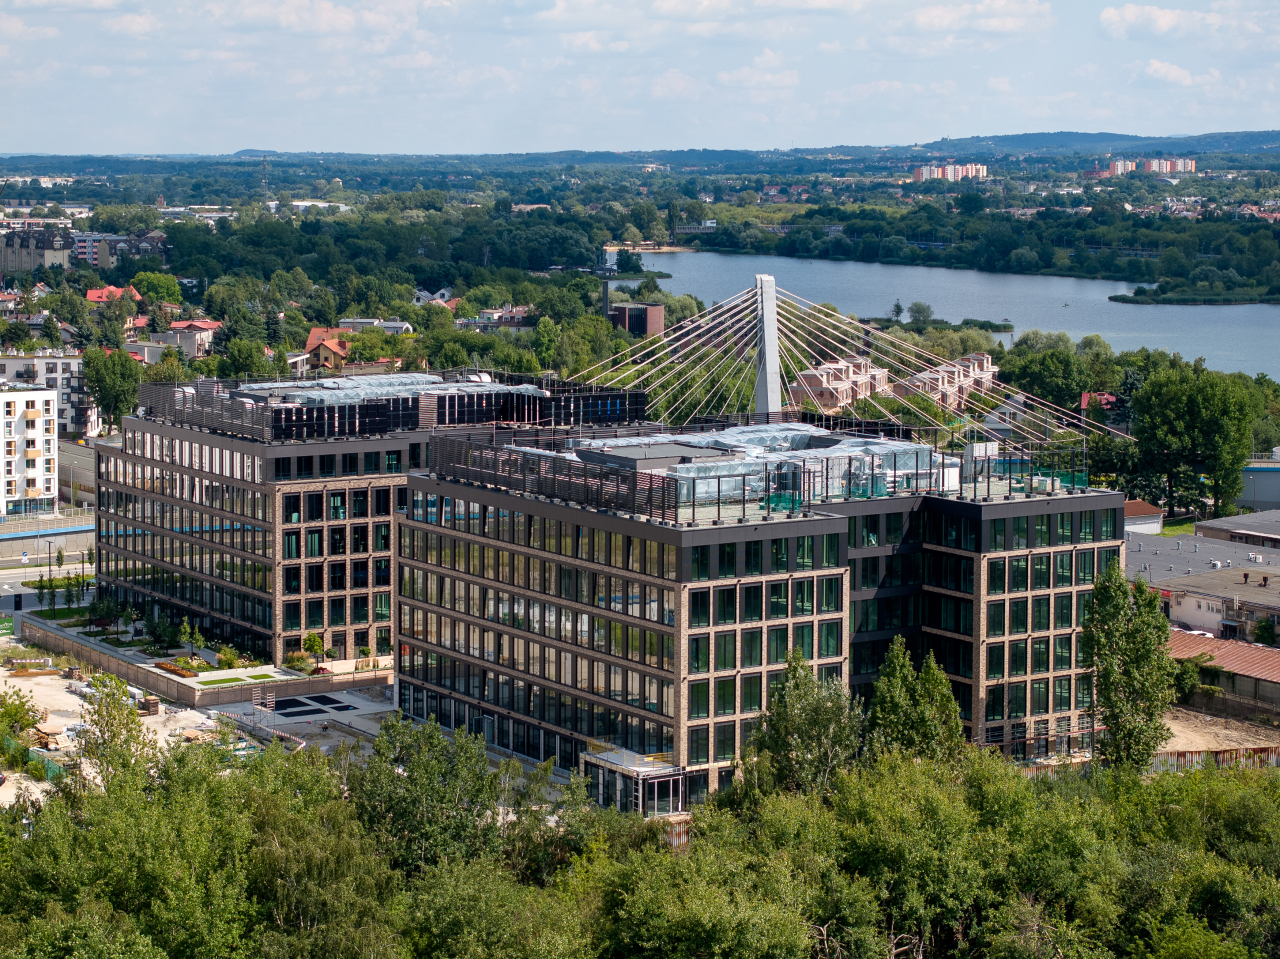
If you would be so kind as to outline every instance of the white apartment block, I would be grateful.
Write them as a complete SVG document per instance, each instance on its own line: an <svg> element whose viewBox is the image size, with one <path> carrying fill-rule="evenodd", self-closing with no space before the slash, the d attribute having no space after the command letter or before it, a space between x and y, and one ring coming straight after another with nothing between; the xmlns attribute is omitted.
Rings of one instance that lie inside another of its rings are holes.
<svg viewBox="0 0 1280 959"><path fill-rule="evenodd" d="M929 165L915 167L913 178L917 183L928 179L944 179L950 181L959 181L965 178L984 179L988 177L988 170L985 164L963 164Z"/></svg>
<svg viewBox="0 0 1280 959"><path fill-rule="evenodd" d="M95 435L102 427L100 414L85 387L83 372L83 353L71 349L43 349L21 354L11 349L0 353L0 390L9 385L32 387L42 386L47 389L57 391L57 433L62 437Z"/></svg>
<svg viewBox="0 0 1280 959"><path fill-rule="evenodd" d="M12 386L0 392L4 452L3 507L6 516L53 511L56 505L58 476L57 390Z"/></svg>

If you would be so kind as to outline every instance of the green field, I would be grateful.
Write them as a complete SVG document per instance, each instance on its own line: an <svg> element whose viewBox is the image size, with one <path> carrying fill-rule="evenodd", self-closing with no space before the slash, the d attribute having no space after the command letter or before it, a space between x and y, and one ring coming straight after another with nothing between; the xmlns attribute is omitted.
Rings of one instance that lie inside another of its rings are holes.
<svg viewBox="0 0 1280 959"><path fill-rule="evenodd" d="M198 684L204 686L214 686L241 682L245 681L239 677L228 677L224 678L202 681L198 681Z"/></svg>

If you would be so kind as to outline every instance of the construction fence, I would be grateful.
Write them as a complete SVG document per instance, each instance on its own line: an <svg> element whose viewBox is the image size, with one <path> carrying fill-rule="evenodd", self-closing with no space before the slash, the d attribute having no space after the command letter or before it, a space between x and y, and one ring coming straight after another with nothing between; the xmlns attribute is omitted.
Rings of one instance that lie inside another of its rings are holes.
<svg viewBox="0 0 1280 959"><path fill-rule="evenodd" d="M65 775L65 770L62 766L46 757L45 755L21 742L8 736L3 736L3 749L6 756L12 755L15 749L26 749L26 758L24 763L37 762L43 766L45 779L52 782Z"/></svg>

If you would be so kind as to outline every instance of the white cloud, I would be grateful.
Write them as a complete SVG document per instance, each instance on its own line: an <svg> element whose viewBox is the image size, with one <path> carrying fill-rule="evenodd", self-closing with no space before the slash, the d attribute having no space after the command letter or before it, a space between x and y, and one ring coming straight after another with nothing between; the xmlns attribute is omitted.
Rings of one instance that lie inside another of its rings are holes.
<svg viewBox="0 0 1280 959"><path fill-rule="evenodd" d="M139 14L127 14L105 20L105 25L110 32L127 34L137 37L148 36L155 32L160 25L159 20L149 12Z"/></svg>
<svg viewBox="0 0 1280 959"><path fill-rule="evenodd" d="M744 66L732 71L722 71L717 74L717 79L724 85L738 86L750 88L784 88L797 86L800 81L799 74L793 70L786 70L773 73L754 66Z"/></svg>
<svg viewBox="0 0 1280 959"><path fill-rule="evenodd" d="M702 84L678 68L673 67L653 79L650 90L653 96L662 99L695 99L701 96L702 90Z"/></svg>
<svg viewBox="0 0 1280 959"><path fill-rule="evenodd" d="M582 31L574 33L562 34L562 40L565 45L571 48L593 52L623 52L628 49L629 45L627 41L615 41L610 39L611 33L599 31Z"/></svg>
<svg viewBox="0 0 1280 959"><path fill-rule="evenodd" d="M762 69L770 69L779 66L783 63L783 59L780 54L766 47L761 54L752 59L752 66Z"/></svg>
<svg viewBox="0 0 1280 959"><path fill-rule="evenodd" d="M1221 78L1218 70L1212 69L1205 75L1195 76L1188 70L1175 64L1150 58L1144 71L1151 77L1170 83L1185 86L1202 85L1219 82Z"/></svg>
<svg viewBox="0 0 1280 959"><path fill-rule="evenodd" d="M874 97L882 97L886 95L900 92L906 88L901 81L893 80L878 80L873 82L852 85L841 90L829 92L826 98L828 101L841 103L855 101L862 101Z"/></svg>
<svg viewBox="0 0 1280 959"><path fill-rule="evenodd" d="M652 9L654 13L663 17L688 18L699 18L731 13L733 8L733 0L655 0Z"/></svg>
<svg viewBox="0 0 1280 959"><path fill-rule="evenodd" d="M1218 29L1224 22L1224 18L1217 12L1207 13L1128 3L1121 7L1107 7L1100 13L1100 20L1105 30L1117 39L1125 39L1131 30L1150 32L1160 36L1171 33L1181 35L1193 30Z"/></svg>
<svg viewBox="0 0 1280 959"><path fill-rule="evenodd" d="M1009 77L989 77L987 81L988 89L997 92L1007 93L1012 91Z"/></svg>
<svg viewBox="0 0 1280 959"><path fill-rule="evenodd" d="M111 9L117 5L117 0L13 0L13 7L18 8L43 8L66 9Z"/></svg>
<svg viewBox="0 0 1280 959"><path fill-rule="evenodd" d="M838 41L828 42L819 43L818 48L820 52L827 53L832 53L836 54L841 53L843 49L842 44Z"/></svg>
<svg viewBox="0 0 1280 959"><path fill-rule="evenodd" d="M754 5L758 7L770 7L796 10L831 11L850 13L858 12L864 7L868 5L869 0L754 0Z"/></svg>
<svg viewBox="0 0 1280 959"><path fill-rule="evenodd" d="M34 26L20 18L12 15L0 13L0 32L6 35L8 39L47 39L59 35L59 30L55 27Z"/></svg>
<svg viewBox="0 0 1280 959"><path fill-rule="evenodd" d="M909 16L918 30L934 32L944 32L964 29L990 33L1022 33L1044 28L1052 22L1050 4L1041 0L983 0L973 4L951 4L922 7L912 12Z"/></svg>

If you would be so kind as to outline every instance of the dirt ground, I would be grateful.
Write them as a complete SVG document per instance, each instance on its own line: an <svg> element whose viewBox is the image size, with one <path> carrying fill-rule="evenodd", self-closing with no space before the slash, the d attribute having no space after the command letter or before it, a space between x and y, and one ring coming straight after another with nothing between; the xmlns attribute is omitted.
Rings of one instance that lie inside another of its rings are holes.
<svg viewBox="0 0 1280 959"><path fill-rule="evenodd" d="M1165 716L1165 722L1173 733L1171 740L1162 747L1162 751L1227 749L1241 747L1280 745L1280 729L1240 720L1202 714L1179 708Z"/></svg>

